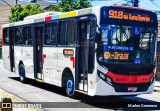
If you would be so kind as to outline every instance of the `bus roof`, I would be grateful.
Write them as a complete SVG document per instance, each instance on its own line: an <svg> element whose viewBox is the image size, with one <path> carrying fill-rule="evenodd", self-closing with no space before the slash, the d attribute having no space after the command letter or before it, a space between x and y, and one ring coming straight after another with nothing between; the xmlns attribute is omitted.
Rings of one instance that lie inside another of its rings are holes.
<svg viewBox="0 0 160 111"><path fill-rule="evenodd" d="M74 11L66 12L65 13L59 12L48 12L34 15L26 17L23 21L16 22L3 25L2 28L16 26L28 24L41 22L53 20L65 18L68 18L77 16L89 14L93 13L97 13L98 10L100 13L100 8L105 7L115 7L120 8L135 9L137 10L150 11L145 9L140 8L127 6L122 6L114 5L112 6L97 6L89 8L82 9Z"/></svg>
<svg viewBox="0 0 160 111"><path fill-rule="evenodd" d="M24 20L28 20L32 19L41 18L45 16L49 16L59 14L63 12L44 12L46 13L37 14L25 17Z"/></svg>
<svg viewBox="0 0 160 111"><path fill-rule="evenodd" d="M38 14L26 17L26 18L23 19L25 20L16 22L5 24L3 25L2 28L16 26L28 24L32 23L36 23L40 22L53 20L57 19L68 18L77 16L84 15L92 13L93 8L94 9L97 9L99 7L100 9L100 6L96 6L96 7L87 8L74 11L66 12L65 13L59 12L50 12Z"/></svg>

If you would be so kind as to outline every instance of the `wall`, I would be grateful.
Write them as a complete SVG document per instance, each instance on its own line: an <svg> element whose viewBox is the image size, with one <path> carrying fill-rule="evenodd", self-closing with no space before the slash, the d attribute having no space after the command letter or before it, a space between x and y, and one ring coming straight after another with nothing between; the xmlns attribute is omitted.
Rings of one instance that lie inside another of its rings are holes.
<svg viewBox="0 0 160 111"><path fill-rule="evenodd" d="M4 5L0 4L0 30L2 29L2 25L8 23L9 19L8 18L10 15L10 7L8 5ZM3 31L0 31L0 37L1 39L1 32Z"/></svg>

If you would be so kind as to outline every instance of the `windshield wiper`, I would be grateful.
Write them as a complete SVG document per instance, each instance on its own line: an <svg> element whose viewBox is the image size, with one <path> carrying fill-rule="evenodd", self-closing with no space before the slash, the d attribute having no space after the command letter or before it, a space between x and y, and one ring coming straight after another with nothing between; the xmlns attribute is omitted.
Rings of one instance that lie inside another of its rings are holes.
<svg viewBox="0 0 160 111"><path fill-rule="evenodd" d="M140 36L140 43L141 43L143 39L145 35L146 30L148 30L148 28L144 27L142 31L140 32L144 32L142 34L142 36ZM141 45L142 45L143 44L141 44Z"/></svg>
<svg viewBox="0 0 160 111"><path fill-rule="evenodd" d="M125 36L126 40L127 39L129 38L124 29L122 25L120 25L120 29Z"/></svg>
<svg viewBox="0 0 160 111"><path fill-rule="evenodd" d="M129 38L124 29L120 21L118 21L119 25L120 25L120 29L122 32L123 33L124 33L126 39L128 39Z"/></svg>

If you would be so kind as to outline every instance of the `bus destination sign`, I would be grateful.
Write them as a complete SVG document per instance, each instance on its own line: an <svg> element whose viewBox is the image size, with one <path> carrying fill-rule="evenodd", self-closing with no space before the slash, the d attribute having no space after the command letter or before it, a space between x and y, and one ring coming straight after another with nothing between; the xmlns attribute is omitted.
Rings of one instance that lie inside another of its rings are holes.
<svg viewBox="0 0 160 111"><path fill-rule="evenodd" d="M128 60L129 56L129 53L125 52L108 52L108 51L104 53L104 58L106 59L119 60Z"/></svg>
<svg viewBox="0 0 160 111"><path fill-rule="evenodd" d="M130 12L128 12L121 10L111 9L109 10L105 10L104 12L104 16L108 18L115 19L119 19L133 21L147 22L151 22L151 18L149 14L145 13L139 13L135 12L137 13L133 12L134 13Z"/></svg>

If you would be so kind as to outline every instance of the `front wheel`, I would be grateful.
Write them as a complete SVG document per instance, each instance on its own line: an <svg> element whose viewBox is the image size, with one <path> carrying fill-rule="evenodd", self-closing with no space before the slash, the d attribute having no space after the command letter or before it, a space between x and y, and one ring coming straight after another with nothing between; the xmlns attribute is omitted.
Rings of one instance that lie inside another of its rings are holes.
<svg viewBox="0 0 160 111"><path fill-rule="evenodd" d="M19 72L20 80L21 82L25 83L26 78L25 77L25 69L23 64L21 64L19 68Z"/></svg>
<svg viewBox="0 0 160 111"><path fill-rule="evenodd" d="M73 78L71 78L69 77L66 82L66 92L67 96L72 97L70 98L75 98L76 97L75 88L74 82Z"/></svg>

